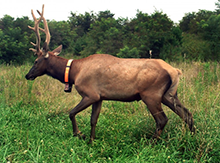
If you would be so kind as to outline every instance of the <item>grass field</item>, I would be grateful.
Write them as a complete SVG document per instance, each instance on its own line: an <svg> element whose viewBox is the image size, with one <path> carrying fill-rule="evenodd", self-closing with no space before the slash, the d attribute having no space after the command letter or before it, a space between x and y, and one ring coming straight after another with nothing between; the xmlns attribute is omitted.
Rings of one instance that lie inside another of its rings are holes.
<svg viewBox="0 0 220 163"><path fill-rule="evenodd" d="M77 119L79 128L88 138L84 141L72 136L72 126L67 113L80 101L80 97L73 88L72 94L63 93L64 85L58 81L46 76L39 77L33 81L27 81L24 76L32 65L12 66L0 65L0 162L80 162L129 162L127 163L142 162L211 162L215 163L220 161L220 64L216 62L207 63L191 62L178 63L170 63L175 67L180 68L183 72L178 90L179 99L193 113L196 129L196 133L192 136L188 128L177 115L172 112L169 108L163 107L169 120L160 138L156 144L150 144L151 137L155 129L155 122L146 107L142 102L125 103L109 101L104 102L97 126L96 131L96 139L93 145L87 144L90 133L90 119L91 107L85 110L77 115Z"/></svg>

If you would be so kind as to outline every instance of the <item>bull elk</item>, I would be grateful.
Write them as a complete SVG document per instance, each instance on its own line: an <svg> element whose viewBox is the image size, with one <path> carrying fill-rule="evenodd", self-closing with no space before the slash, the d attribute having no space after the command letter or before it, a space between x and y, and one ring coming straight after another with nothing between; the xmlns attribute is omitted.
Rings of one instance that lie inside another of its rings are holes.
<svg viewBox="0 0 220 163"><path fill-rule="evenodd" d="M69 116L72 122L73 132L74 136L78 135L85 138L78 128L75 115L91 105L92 105L90 143L95 139L95 129L100 112L103 99L104 100L112 100L125 102L129 102L142 100L146 104L156 123L156 131L152 138L158 138L161 134L168 120L162 108L161 103L167 106L188 124L191 133L195 131L192 114L182 105L177 96L177 89L181 72L180 70L172 67L172 66L160 59L125 59L119 58L106 54L95 54L88 57L72 61L71 63L66 59L56 56L62 51L62 45L52 51L49 51L50 34L47 22L43 16L44 10L44 4L42 8L42 14L38 11L40 18L36 18L32 9L32 14L35 23L34 27L28 27L36 33L36 44L32 43L31 44L37 47L35 49L31 48L31 50L38 55L33 66L25 77L28 80L33 80L37 77L46 74L58 80L63 83L68 83L70 89L73 84L77 92L81 95L82 99L76 107L70 111ZM39 30L44 32L46 35L46 39L42 49L40 47L40 37ZM44 24L44 30L38 26L42 19ZM66 73L66 68L67 66L70 72ZM67 79L65 82L66 74L68 74Z"/></svg>

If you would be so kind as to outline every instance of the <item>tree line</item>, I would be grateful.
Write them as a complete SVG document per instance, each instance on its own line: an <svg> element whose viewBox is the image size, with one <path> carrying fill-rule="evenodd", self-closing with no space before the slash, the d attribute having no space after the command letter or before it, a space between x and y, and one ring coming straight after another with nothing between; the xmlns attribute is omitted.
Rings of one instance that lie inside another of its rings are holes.
<svg viewBox="0 0 220 163"><path fill-rule="evenodd" d="M156 11L151 14L144 13L140 11L137 11L136 15L133 19L123 18L114 18L114 14L107 10L96 13L90 12L86 12L83 14L78 14L71 12L69 19L66 21L48 21L48 25L50 30L51 36L50 48L52 50L62 43L63 47L63 51L62 54L70 54L84 57L96 53L105 53L120 57L131 58L149 58L150 56L149 51L152 50L152 58L160 58L165 60L178 61L188 60L203 61L220 61L220 0L217 1L215 11L200 10L197 12L186 13L180 22L176 24L165 14L161 11ZM4 17L0 19L0 63L12 63L14 62L20 64L35 58L29 48L32 47L30 41L35 42L35 35L33 31L28 28L28 25L34 26L34 21L25 16L16 19L6 14ZM41 32L42 40L45 40L45 35ZM39 25L43 28L43 22Z"/></svg>

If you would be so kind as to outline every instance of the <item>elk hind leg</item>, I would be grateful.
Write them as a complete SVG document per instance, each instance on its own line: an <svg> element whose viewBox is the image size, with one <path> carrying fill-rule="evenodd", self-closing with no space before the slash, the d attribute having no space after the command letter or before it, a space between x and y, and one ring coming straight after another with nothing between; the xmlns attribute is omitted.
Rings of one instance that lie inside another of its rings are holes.
<svg viewBox="0 0 220 163"><path fill-rule="evenodd" d="M188 109L183 106L185 105L182 105L177 96L177 92L175 95L170 94L172 93L167 92L163 97L162 99L162 103L169 107L172 111L173 111L188 124L189 128L193 134L195 132L194 123L192 114Z"/></svg>
<svg viewBox="0 0 220 163"><path fill-rule="evenodd" d="M91 132L90 139L89 143L93 143L92 142L95 138L95 130L98 118L100 113L102 103L102 99L101 101L96 102L92 105L92 109L91 122Z"/></svg>

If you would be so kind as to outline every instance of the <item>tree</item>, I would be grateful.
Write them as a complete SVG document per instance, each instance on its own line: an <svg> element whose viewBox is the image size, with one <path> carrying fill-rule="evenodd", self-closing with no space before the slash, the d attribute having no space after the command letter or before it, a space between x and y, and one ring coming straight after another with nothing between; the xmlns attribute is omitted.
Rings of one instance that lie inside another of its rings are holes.
<svg viewBox="0 0 220 163"><path fill-rule="evenodd" d="M21 30L20 26L15 26L16 22L13 17L9 16L10 15L5 15L0 21L0 28L1 26L0 33L0 61L1 63L4 62L8 63L15 62L19 64L21 64L24 62L27 55L30 54L29 50L29 42L27 33L25 29ZM27 20L26 17L25 19L21 19L23 20ZM22 25L22 20L21 23Z"/></svg>
<svg viewBox="0 0 220 163"><path fill-rule="evenodd" d="M48 21L48 25L50 30L51 38L50 47L51 49L55 49L58 45L63 45L63 50L68 52L72 52L73 50L74 49L70 46L73 40L74 41L76 39L77 35L75 31L76 30L71 29L69 22L63 21ZM44 36L44 33L42 33L43 35L41 36ZM41 38L44 39L44 37Z"/></svg>
<svg viewBox="0 0 220 163"><path fill-rule="evenodd" d="M8 30L6 29L13 28L13 24L14 18L8 15L6 15L1 19L0 20L0 29L6 32Z"/></svg>
<svg viewBox="0 0 220 163"><path fill-rule="evenodd" d="M216 13L219 14L220 14L220 0L217 0L219 1L215 3L217 10L216 8Z"/></svg>
<svg viewBox="0 0 220 163"><path fill-rule="evenodd" d="M27 27L29 26L33 26L33 24L34 24L32 20L31 20L26 16L25 16L21 18L17 18L14 22L13 20L13 26L14 28L19 27L23 33L26 32L28 36L29 36L34 32Z"/></svg>
<svg viewBox="0 0 220 163"><path fill-rule="evenodd" d="M207 24L204 28L203 38L209 42L210 47L211 51L211 55L209 55L209 58L213 60L219 60L220 58L220 15L213 15L208 19Z"/></svg>
<svg viewBox="0 0 220 163"><path fill-rule="evenodd" d="M71 17L69 17L69 21L71 28L71 29L75 30L75 31L78 36L79 37L83 37L83 35L87 33L88 31L89 33L90 26L93 22L94 24L95 16L91 11L91 13L85 12L84 16L83 14L76 15L78 14L71 12Z"/></svg>
<svg viewBox="0 0 220 163"><path fill-rule="evenodd" d="M132 49L131 49L127 46L123 47L125 48L120 49L120 51L117 55L117 57L124 58L140 58L139 52L137 48L136 47Z"/></svg>
<svg viewBox="0 0 220 163"><path fill-rule="evenodd" d="M81 53L82 55L87 56L94 53L106 53L110 54L115 55L119 52L119 49L123 47L123 25L121 25L119 20L115 20L113 17L114 14L111 14L109 10L104 12L99 12L96 19L95 20L90 26L89 32L87 33L86 38L86 46Z"/></svg>
<svg viewBox="0 0 220 163"><path fill-rule="evenodd" d="M173 46L179 45L181 40L181 32L178 33L173 30L173 22L169 19L167 15L162 13L163 12L156 11L151 15L137 11L139 12L136 14L136 18L132 19L130 23L128 23L128 29L130 33L130 34L126 40L125 45L129 47L130 49L137 48L141 57L149 58L149 50L152 50L154 59L155 58L163 58L162 52L167 51L164 49L169 48L171 44L176 43Z"/></svg>
<svg viewBox="0 0 220 163"><path fill-rule="evenodd" d="M203 10L198 10L200 11L196 13L194 12L185 14L185 15L180 22L180 29L184 32L190 33L193 34L198 34L203 32L203 28L201 28L201 25L204 25L204 21L205 23L210 17L210 16L214 14L215 16L215 13L211 11Z"/></svg>
<svg viewBox="0 0 220 163"><path fill-rule="evenodd" d="M7 33L9 34L5 34L1 29L0 32L0 62L4 62L9 63L14 62L20 64L21 64L26 60L24 60L30 53L28 49L29 44L27 35L25 34L27 33L22 33L22 30L18 27L14 28L8 28Z"/></svg>
<svg viewBox="0 0 220 163"><path fill-rule="evenodd" d="M195 19L196 15L195 17L195 12L191 12L193 13L186 13L185 15L180 22L179 27L180 25L180 29L184 32L189 32L190 30L190 24L193 19Z"/></svg>
<svg viewBox="0 0 220 163"><path fill-rule="evenodd" d="M86 37L88 32L90 31L90 26L91 28L92 22L93 24L96 18L92 11L91 13L85 12L84 16L83 14L76 15L78 14L74 13L71 12L71 17L69 17L69 24L72 31L73 31L74 37L71 38L70 49L69 47L70 51L72 48L72 53L73 51L74 55L81 55L81 53L87 45L86 40L88 40Z"/></svg>
<svg viewBox="0 0 220 163"><path fill-rule="evenodd" d="M98 17L97 20L100 21L102 20L100 19L106 19L115 17L114 16L114 14L109 11L111 10L108 10L104 11L100 11L97 16Z"/></svg>

